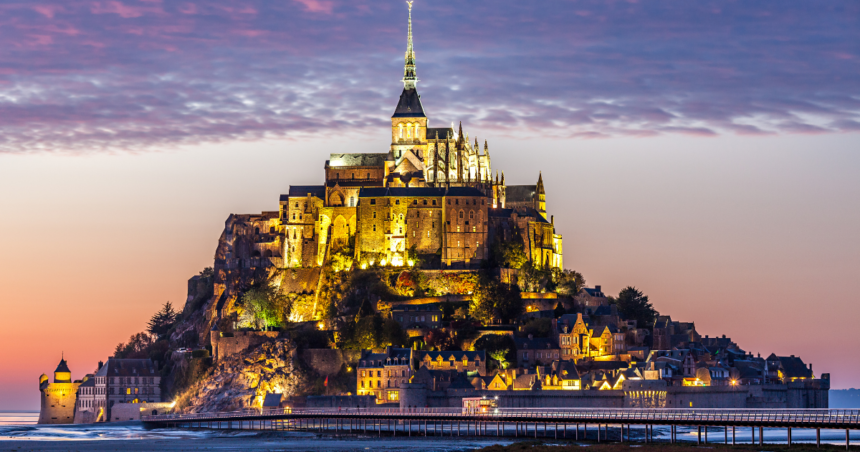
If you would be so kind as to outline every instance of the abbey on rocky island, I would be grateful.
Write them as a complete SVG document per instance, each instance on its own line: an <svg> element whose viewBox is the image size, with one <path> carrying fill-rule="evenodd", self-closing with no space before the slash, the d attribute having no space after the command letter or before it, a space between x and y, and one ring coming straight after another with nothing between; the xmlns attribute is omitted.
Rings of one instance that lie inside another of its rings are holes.
<svg viewBox="0 0 860 452"><path fill-rule="evenodd" d="M216 270L263 268L309 268L322 266L333 251L348 248L353 255L352 263L362 268L377 266L411 266L413 257L424 256L422 260L435 268L475 268L489 256L489 245L495 240L522 240L528 259L537 267L563 269L562 236L556 233L552 218L547 216L545 191L541 174L535 185L506 186L504 173L493 175L488 144L484 142L482 151L476 137L472 143L461 127L431 127L418 93L410 6L407 44L402 92L391 119L391 143L387 153L332 154L325 164L324 185L290 186L288 194L281 195L279 210L255 215L230 215L216 257Z"/></svg>

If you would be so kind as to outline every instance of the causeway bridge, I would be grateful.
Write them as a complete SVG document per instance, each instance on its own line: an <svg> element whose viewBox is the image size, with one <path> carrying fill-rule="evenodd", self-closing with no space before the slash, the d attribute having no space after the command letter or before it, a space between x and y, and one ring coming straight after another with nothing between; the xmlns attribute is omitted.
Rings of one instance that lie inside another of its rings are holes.
<svg viewBox="0 0 860 452"><path fill-rule="evenodd" d="M599 441L631 441L631 430L635 441L654 442L654 426L670 426L669 443L678 442L677 426L698 428L697 443L708 443L708 431L724 434L721 442L734 444L740 436L744 442L763 444L763 429L785 429L788 444L792 445L792 429L815 429L816 443L820 447L822 429L844 430L846 450L850 444L849 431L860 429L860 410L820 409L696 409L510 408L279 408L223 412L142 416L141 420L148 427L278 430L318 432L332 434L358 434L384 436L495 436L503 437L589 439Z"/></svg>

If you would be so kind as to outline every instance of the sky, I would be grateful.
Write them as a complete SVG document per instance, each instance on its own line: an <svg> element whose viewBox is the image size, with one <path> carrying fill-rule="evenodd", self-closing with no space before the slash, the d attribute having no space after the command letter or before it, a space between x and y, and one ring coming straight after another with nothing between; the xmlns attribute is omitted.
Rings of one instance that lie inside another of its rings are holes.
<svg viewBox="0 0 860 452"><path fill-rule="evenodd" d="M549 209L564 240L564 262L612 295L630 284L645 292L660 312L695 324L700 334L731 336L745 351L801 356L818 374L830 372L834 388L860 387L860 363L848 357L860 344L853 328L858 312L860 253L860 2L732 1L415 1L413 15L418 88L432 127L462 121L465 133L489 142L494 169L504 170L508 184L533 184L542 170ZM0 369L0 409L38 409L38 375L52 372L63 353L76 379L91 371L122 341L145 328L146 321L166 300L182 306L188 279L212 263L217 240L228 214L276 210L278 197L291 185L320 184L328 153L387 151L391 116L400 91L406 37L406 5L401 1L57 1L0 1L0 183Z"/></svg>

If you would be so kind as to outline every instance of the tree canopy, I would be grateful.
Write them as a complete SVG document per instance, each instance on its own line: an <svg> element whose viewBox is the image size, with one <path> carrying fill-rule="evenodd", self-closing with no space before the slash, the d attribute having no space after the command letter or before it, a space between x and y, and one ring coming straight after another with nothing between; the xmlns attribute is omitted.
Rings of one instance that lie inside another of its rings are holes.
<svg viewBox="0 0 860 452"><path fill-rule="evenodd" d="M659 313L654 309L647 296L634 287L628 286L620 292L616 300L616 303L619 314L628 319L637 321L637 326L641 328L651 328Z"/></svg>
<svg viewBox="0 0 860 452"><path fill-rule="evenodd" d="M528 257L525 252L524 248L523 241L518 235L514 239L506 241L498 240L493 244L492 249L494 259L500 267L512 268L519 269L528 261Z"/></svg>
<svg viewBox="0 0 860 452"><path fill-rule="evenodd" d="M240 301L242 312L239 318L239 326L259 329L267 329L273 327L279 327L285 324L291 311L291 303L288 297L281 293L279 289L269 281L254 282L247 291L241 296Z"/></svg>
<svg viewBox="0 0 860 452"><path fill-rule="evenodd" d="M556 285L556 290L558 294L568 296L575 296L585 285L585 279L582 274L574 270L561 270L555 269L553 272L553 279Z"/></svg>
<svg viewBox="0 0 860 452"><path fill-rule="evenodd" d="M519 288L515 285L505 284L487 276L481 276L477 282L470 306L470 316L484 324L491 324L497 318L507 322L523 314L524 308Z"/></svg>
<svg viewBox="0 0 860 452"><path fill-rule="evenodd" d="M154 336L162 336L168 333L176 320L177 315L170 302L171 301L167 301L160 310L153 315L148 323L147 331Z"/></svg>

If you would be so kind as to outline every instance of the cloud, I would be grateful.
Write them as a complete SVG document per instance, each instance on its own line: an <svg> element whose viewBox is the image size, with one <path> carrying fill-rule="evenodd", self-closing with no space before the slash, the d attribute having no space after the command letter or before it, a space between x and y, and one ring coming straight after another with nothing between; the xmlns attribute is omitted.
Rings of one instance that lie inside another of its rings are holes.
<svg viewBox="0 0 860 452"><path fill-rule="evenodd" d="M547 8L544 4L504 0L461 3L452 1L415 3L413 19L420 93L431 122L442 124L463 120L465 129L477 128L502 136L554 136L573 139L624 136L804 133L829 133L858 130L860 114L860 3L846 1L815 5L800 1L728 2L649 2L583 1ZM167 2L148 0L60 0L32 3L20 1L0 5L0 99L0 152L142 150L200 143L296 136L323 131L367 132L386 126L399 94L405 45L406 9L402 2L299 0L284 2L250 0L239 6L227 0Z"/></svg>

